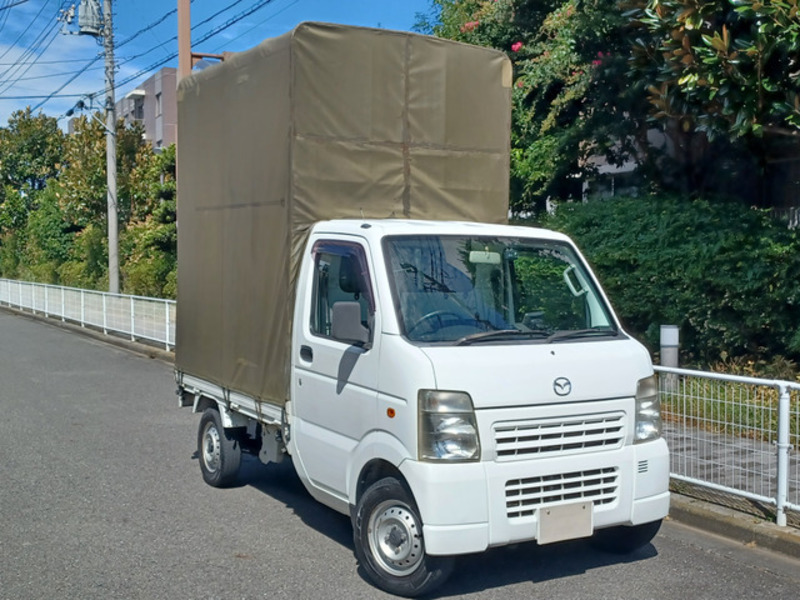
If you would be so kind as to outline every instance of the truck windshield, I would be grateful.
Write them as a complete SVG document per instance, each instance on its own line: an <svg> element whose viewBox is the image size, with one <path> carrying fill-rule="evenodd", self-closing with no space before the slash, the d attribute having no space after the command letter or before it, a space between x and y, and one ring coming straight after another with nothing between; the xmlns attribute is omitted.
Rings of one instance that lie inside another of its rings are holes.
<svg viewBox="0 0 800 600"><path fill-rule="evenodd" d="M557 343L566 341L600 339L618 335L617 328L605 303L583 265L569 245L554 241L520 238L500 238L449 236L393 236L385 239L386 260L396 307L404 336L411 341L425 343L449 343L459 345L524 342Z"/></svg>

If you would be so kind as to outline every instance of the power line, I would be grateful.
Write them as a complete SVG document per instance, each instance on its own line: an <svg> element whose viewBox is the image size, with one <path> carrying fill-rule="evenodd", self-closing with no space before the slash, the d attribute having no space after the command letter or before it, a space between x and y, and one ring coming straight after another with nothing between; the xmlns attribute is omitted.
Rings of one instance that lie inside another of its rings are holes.
<svg viewBox="0 0 800 600"><path fill-rule="evenodd" d="M125 64L151 53L157 49L177 41L177 35L172 37L141 53L128 57L119 63L121 65ZM195 25L191 28L193 32L208 23L221 14L228 11L236 5L241 3L244 0L235 0L235 1ZM171 13L177 12L177 8L176 10Z"/></svg>
<svg viewBox="0 0 800 600"><path fill-rule="evenodd" d="M192 44L199 45L259 10L275 0L260 0L251 7L233 17L223 24L209 31ZM135 80L174 59L179 55L175 52L157 62L152 64L117 83L117 87L121 87ZM105 90L101 90L94 93L94 97L105 93ZM196 28L209 21L207 19L197 25ZM238 0L229 6L235 5L242 0Z"/></svg>
<svg viewBox="0 0 800 600"><path fill-rule="evenodd" d="M70 72L53 73L49 73L41 75L37 75L28 77L19 77L12 81L16 84L20 82L37 80L46 79L51 79L59 77L73 75L79 72L86 72L84 71L68 71ZM8 81L0 80L0 85L4 85ZM97 67L94 69L98 69L102 67Z"/></svg>
<svg viewBox="0 0 800 600"><path fill-rule="evenodd" d="M85 94L57 94L55 95L52 94L48 95L28 95L6 96L0 96L0 100L30 100L44 98L48 99L57 98L78 98L85 97Z"/></svg>
<svg viewBox="0 0 800 600"><path fill-rule="evenodd" d="M241 38L248 34L268 21L270 21L298 3L301 0L294 0L294 1L286 5L276 12L269 15L268 17L257 23L239 35L230 39L226 43L226 45L233 41ZM216 47L215 52L219 52L224 49L224 45Z"/></svg>
<svg viewBox="0 0 800 600"><path fill-rule="evenodd" d="M30 56L36 55L39 56L51 45L57 35L56 31L58 24L54 23L49 29L46 27L42 30L32 44L22 55L23 60ZM14 73L7 79L6 87L0 90L0 94L6 91L15 84L17 80L23 76L32 68L36 61L35 60L25 66L21 65L7 69L1 78L11 71Z"/></svg>
<svg viewBox="0 0 800 600"><path fill-rule="evenodd" d="M99 54L87 62L80 70L71 73L71 77L50 94L46 95L34 95L0 96L0 100L41 100L32 110L38 109L54 98L69 98L89 96L100 96L106 93L105 89L98 91L93 94L60 94L62 90L91 68L103 56ZM251 6L201 36L195 41L195 45L200 45L271 3L274 0L259 0ZM119 88L140 78L150 72L177 58L177 52L172 52L167 56L144 68L116 83L115 87ZM210 22L221 14L239 4L244 0L236 0L198 23L192 29L193 31ZM127 38L123 43L128 43L152 27L162 23L177 11L173 10L166 13L147 27L140 30ZM161 43L142 53L127 58L118 64L126 64L172 42L178 40L176 35L165 42ZM38 59L28 60L26 56L24 62L15 61L14 66L18 67L22 64L27 64L29 69L33 64L37 64ZM23 80L21 74L2 90L7 91L13 84ZM43 61L38 64L55 64L62 61ZM36 16L40 16L44 9L44 6ZM72 62L81 62L77 59ZM52 43L52 38L47 44ZM36 47L41 46L41 41ZM4 82L0 80L0 86Z"/></svg>
<svg viewBox="0 0 800 600"><path fill-rule="evenodd" d="M5 86L0 93L7 92L21 77L25 75L52 43L57 35L53 33L57 27L57 21L49 27L46 24L28 48L18 57L17 61L21 61L12 66L7 69L0 75L0 79L5 79ZM47 5L46 1L37 14L13 44L0 57L1 59L24 36L36 20L43 12ZM63 0L56 14L57 17L61 9L66 5L69 0ZM28 64L27 59L36 53L36 58ZM28 66L23 69L23 63ZM52 36L49 40L45 42L49 36ZM44 48L40 49L44 43Z"/></svg>
<svg viewBox="0 0 800 600"><path fill-rule="evenodd" d="M45 1L39 11L36 15L31 21L28 25L17 37L0 56L0 59L4 58L12 48L16 47L18 43L41 15L48 4Z"/></svg>

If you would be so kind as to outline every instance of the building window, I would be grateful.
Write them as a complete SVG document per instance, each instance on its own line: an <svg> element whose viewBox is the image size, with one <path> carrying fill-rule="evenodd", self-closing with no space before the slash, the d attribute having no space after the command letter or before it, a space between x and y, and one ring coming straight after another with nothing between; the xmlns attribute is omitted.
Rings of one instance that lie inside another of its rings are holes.
<svg viewBox="0 0 800 600"><path fill-rule="evenodd" d="M158 92L155 96L155 112L156 116L161 116L162 114L162 94Z"/></svg>

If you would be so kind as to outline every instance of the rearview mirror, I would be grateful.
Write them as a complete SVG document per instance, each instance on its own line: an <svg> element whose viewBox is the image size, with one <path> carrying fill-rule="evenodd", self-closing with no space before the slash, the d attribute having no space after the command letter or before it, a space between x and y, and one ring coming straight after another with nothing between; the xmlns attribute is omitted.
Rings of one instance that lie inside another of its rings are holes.
<svg viewBox="0 0 800 600"><path fill-rule="evenodd" d="M469 255L469 262L472 264L482 264L499 265L501 262L501 256L499 252L479 251L471 251Z"/></svg>

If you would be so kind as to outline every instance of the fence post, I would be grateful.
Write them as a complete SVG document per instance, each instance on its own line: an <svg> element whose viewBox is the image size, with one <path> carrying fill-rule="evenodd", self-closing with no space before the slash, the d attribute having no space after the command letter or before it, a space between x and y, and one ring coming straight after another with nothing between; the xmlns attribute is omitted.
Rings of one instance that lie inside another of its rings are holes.
<svg viewBox="0 0 800 600"><path fill-rule="evenodd" d="M170 304L168 300L164 300L165 314L165 347L166 351L170 351Z"/></svg>
<svg viewBox="0 0 800 600"><path fill-rule="evenodd" d="M135 334L135 303L134 298L132 295L130 298L130 310L131 316L130 320L131 334L131 341L134 342L136 341Z"/></svg>
<svg viewBox="0 0 800 600"><path fill-rule="evenodd" d="M789 464L789 454L791 449L790 438L790 392L788 387L785 383L779 385L778 426L777 455L777 491L776 504L777 508L776 519L776 524L783 527L787 526L786 505L788 494Z"/></svg>

